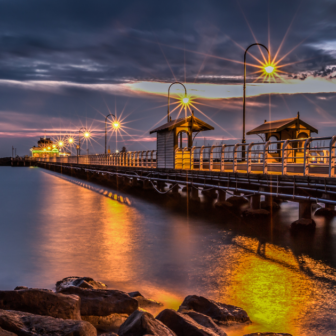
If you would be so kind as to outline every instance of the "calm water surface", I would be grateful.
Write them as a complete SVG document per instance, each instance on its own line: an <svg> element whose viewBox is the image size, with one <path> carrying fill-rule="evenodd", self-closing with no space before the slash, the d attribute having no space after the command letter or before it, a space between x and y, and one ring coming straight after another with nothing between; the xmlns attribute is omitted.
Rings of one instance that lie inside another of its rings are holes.
<svg viewBox="0 0 336 336"><path fill-rule="evenodd" d="M138 290L148 297L164 302L166 307L177 309L184 297L189 294L203 295L225 303L240 306L246 310L254 324L226 330L229 336L239 336L252 332L263 331L288 332L296 336L336 335L336 224L334 220L328 222L317 218L317 229L314 235L292 237L289 231L289 224L297 218L298 209L294 203L283 203L270 226L240 222L235 218L229 223L211 221L166 210L162 207L129 195L130 204L125 204L83 187L78 183L88 183L40 169L0 167L0 208L1 212L0 251L0 289L12 289L18 285L54 289L55 282L67 276L89 276L106 283L112 288L128 291ZM103 187L91 184L97 191ZM102 188L115 193L112 189Z"/></svg>

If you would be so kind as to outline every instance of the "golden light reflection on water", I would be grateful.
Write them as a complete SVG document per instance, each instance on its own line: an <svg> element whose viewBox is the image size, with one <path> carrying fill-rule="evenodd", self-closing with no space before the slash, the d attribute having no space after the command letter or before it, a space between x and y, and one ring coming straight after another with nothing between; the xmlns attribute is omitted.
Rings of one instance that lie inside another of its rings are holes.
<svg viewBox="0 0 336 336"><path fill-rule="evenodd" d="M300 272L295 258L291 252L269 244L265 247L264 254L258 256L257 252L260 248L258 240L238 236L236 240L236 246L232 246L229 253L225 253L225 257L229 254L231 267L222 275L225 280L224 288L220 290L220 301L243 307L247 311L253 323L241 329L229 328L230 336L241 335L254 332L286 332L296 335L301 335L299 320L304 318L310 305L311 300L313 283L311 279Z"/></svg>

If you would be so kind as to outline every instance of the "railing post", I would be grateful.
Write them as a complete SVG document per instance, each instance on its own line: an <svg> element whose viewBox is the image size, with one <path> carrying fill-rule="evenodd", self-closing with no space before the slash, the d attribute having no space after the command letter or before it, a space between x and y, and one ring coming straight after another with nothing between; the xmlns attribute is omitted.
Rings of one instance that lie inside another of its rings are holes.
<svg viewBox="0 0 336 336"><path fill-rule="evenodd" d="M194 145L191 149L190 154L190 170L193 170L194 168L194 152L196 148Z"/></svg>
<svg viewBox="0 0 336 336"><path fill-rule="evenodd" d="M307 157L307 148L310 143L311 143L312 139L311 137L309 138L307 138L304 144L304 160L303 175L305 176L309 175L309 161L307 165L307 160L309 160L309 153Z"/></svg>
<svg viewBox="0 0 336 336"><path fill-rule="evenodd" d="M334 146L336 142L336 135L334 135L330 141L329 152L329 177L335 177L336 175L336 169L335 165L336 161L336 151L334 148Z"/></svg>
<svg viewBox="0 0 336 336"><path fill-rule="evenodd" d="M287 139L283 145L282 154L282 173L283 175L287 175L287 169L288 157L288 153L287 146L289 142Z"/></svg>
<svg viewBox="0 0 336 336"><path fill-rule="evenodd" d="M203 156L204 146L202 146L200 150L200 156L199 161L200 159L199 166L199 170L202 170L203 168Z"/></svg>
<svg viewBox="0 0 336 336"><path fill-rule="evenodd" d="M264 146L263 161L264 161L263 164L263 174L267 174L268 172L268 164L267 160L268 150L270 143L270 139L269 142L268 140Z"/></svg>
<svg viewBox="0 0 336 336"><path fill-rule="evenodd" d="M213 151L215 147L214 145L212 146L211 146L209 158L209 170L212 171L213 169Z"/></svg>
<svg viewBox="0 0 336 336"><path fill-rule="evenodd" d="M251 159L251 149L254 145L254 143L250 143L248 146L247 153L247 172L248 174L251 173L252 164L251 161L252 157Z"/></svg>
<svg viewBox="0 0 336 336"><path fill-rule="evenodd" d="M237 144L234 146L233 165L233 171L234 173L237 172L237 149L240 145L241 144Z"/></svg>
<svg viewBox="0 0 336 336"><path fill-rule="evenodd" d="M221 148L221 152L220 165L220 171L225 171L225 149L226 145L224 143Z"/></svg>

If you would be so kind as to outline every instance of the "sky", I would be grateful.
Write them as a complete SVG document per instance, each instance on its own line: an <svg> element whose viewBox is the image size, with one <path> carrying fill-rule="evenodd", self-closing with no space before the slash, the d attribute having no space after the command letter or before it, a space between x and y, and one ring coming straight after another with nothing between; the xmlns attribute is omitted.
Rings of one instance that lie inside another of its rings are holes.
<svg viewBox="0 0 336 336"><path fill-rule="evenodd" d="M196 116L213 126L215 130L201 133L195 140L195 145L212 144L228 141L240 142L242 137L243 60L245 48L256 42L264 44L270 50L270 60L277 62L277 75L269 80L258 79L260 62L267 61L267 53L254 46L247 55L246 124L247 131L269 120L295 117L299 110L301 118L319 130L318 137L335 135L336 117L335 108L336 94L336 2L332 0L271 1L267 0L198 0L170 1L52 0L0 0L0 157L10 156L14 145L18 155L30 155L29 149L36 144L39 137L47 136L53 139L63 139L70 134L77 139L80 127L89 129L92 137L82 148L92 154L104 152L104 117L111 113L121 121L122 127L116 136L108 122L108 144L113 151L124 146L129 150L156 149L156 134L149 134L150 130L166 122L168 86L175 81L183 82L194 104L189 111L182 110L180 116L193 110ZM172 85L171 107L173 120L178 117L177 98L184 93L182 85ZM255 136L247 136L247 142L258 141Z"/></svg>

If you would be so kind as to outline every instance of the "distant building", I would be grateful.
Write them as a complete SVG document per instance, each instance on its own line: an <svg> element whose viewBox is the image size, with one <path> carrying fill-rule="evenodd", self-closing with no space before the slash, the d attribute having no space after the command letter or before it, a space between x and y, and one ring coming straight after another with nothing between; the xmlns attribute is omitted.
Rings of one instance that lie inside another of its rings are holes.
<svg viewBox="0 0 336 336"><path fill-rule="evenodd" d="M39 157L43 158L50 157L71 156L71 152L64 151L56 144L49 138L43 137L42 139L42 136L38 142L38 146L33 146L30 150L32 154L31 156L34 157Z"/></svg>

